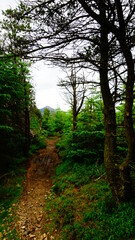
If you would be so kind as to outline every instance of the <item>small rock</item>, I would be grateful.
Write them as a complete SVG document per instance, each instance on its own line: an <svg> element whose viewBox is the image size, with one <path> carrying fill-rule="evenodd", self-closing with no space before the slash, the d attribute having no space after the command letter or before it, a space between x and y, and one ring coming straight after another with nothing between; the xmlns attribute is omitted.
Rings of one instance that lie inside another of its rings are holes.
<svg viewBox="0 0 135 240"><path fill-rule="evenodd" d="M22 226L25 226L26 225L26 221L24 221L23 223L22 221Z"/></svg>
<svg viewBox="0 0 135 240"><path fill-rule="evenodd" d="M41 222L41 218L38 218L37 221L39 224Z"/></svg>
<svg viewBox="0 0 135 240"><path fill-rule="evenodd" d="M38 231L40 227L38 229L38 225L35 229L35 233L36 232Z"/></svg>
<svg viewBox="0 0 135 240"><path fill-rule="evenodd" d="M47 238L47 236L45 232L41 237L40 240L46 240Z"/></svg>
<svg viewBox="0 0 135 240"><path fill-rule="evenodd" d="M25 231L24 233L23 231L23 236L27 236L29 233L29 231Z"/></svg>
<svg viewBox="0 0 135 240"><path fill-rule="evenodd" d="M30 234L29 237L31 238L35 238L36 236L32 234Z"/></svg>

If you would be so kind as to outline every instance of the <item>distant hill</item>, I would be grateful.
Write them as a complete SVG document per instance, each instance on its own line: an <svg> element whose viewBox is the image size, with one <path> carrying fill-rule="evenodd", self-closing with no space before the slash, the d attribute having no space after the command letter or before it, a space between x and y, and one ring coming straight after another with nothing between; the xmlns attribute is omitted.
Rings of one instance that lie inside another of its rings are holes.
<svg viewBox="0 0 135 240"><path fill-rule="evenodd" d="M40 110L42 115L43 115L43 113L45 109L49 109L51 111L49 112L54 112L56 110L54 109L49 106L46 106L40 109L38 110Z"/></svg>

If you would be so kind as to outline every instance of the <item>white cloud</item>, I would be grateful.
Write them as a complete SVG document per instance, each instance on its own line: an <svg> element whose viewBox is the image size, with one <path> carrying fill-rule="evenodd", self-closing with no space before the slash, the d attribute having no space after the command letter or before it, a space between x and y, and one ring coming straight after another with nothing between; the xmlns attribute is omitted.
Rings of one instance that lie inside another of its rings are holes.
<svg viewBox="0 0 135 240"><path fill-rule="evenodd" d="M59 79L63 74L60 70L59 68L46 66L42 63L44 62L37 62L39 63L35 64L34 65L32 68L32 73L33 85L35 86L35 90L36 102L38 108L41 108L45 106L49 106L53 108L58 108L59 106L62 110L66 110L70 108L68 106L66 103L63 99L61 90L57 85Z"/></svg>

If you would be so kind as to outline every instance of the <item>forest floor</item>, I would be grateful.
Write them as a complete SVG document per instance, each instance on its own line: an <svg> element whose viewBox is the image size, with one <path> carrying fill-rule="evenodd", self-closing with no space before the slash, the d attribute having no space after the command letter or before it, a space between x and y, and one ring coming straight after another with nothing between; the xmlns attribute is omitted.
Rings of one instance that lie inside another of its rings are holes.
<svg viewBox="0 0 135 240"><path fill-rule="evenodd" d="M47 139L47 148L38 151L38 153L32 156L29 162L29 166L26 167L26 171L20 169L20 177L18 174L14 174L12 178L8 178L1 182L0 189L0 240L66 240L87 240L91 239L100 240L109 240L122 239L124 240L135 239L135 200L116 206L113 200L111 192L106 180L104 165L102 164L72 161L71 159L66 157L66 161L62 161L62 154L63 148L62 141L57 143L57 150L56 150L55 145L59 138L55 137ZM58 150L61 157L61 162L58 158L57 151ZM23 191L22 188L22 178L23 182ZM60 147L62 150L60 153Z"/></svg>
<svg viewBox="0 0 135 240"><path fill-rule="evenodd" d="M59 161L56 149L55 150L55 145L59 138L51 138L47 139L47 145L46 149L39 150L38 153L31 157L29 166L27 172L27 176L24 182L23 186L23 190L20 201L18 203L15 222L12 224L19 236L19 239L26 239L24 240L31 239L37 240L50 239L54 237L49 235L49 231L46 235L44 227L45 221L45 210L44 212L45 201L50 192L52 184L52 177L55 173L55 169Z"/></svg>

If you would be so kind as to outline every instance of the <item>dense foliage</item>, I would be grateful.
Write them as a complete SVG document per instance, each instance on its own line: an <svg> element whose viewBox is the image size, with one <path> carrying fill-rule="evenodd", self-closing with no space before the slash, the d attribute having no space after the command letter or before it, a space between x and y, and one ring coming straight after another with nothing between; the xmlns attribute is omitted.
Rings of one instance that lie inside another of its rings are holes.
<svg viewBox="0 0 135 240"><path fill-rule="evenodd" d="M23 156L25 154L26 142L28 136L26 136L26 132L29 127L28 124L26 127L26 121L29 121L26 115L26 110L28 110L31 103L31 85L29 82L29 75L27 66L23 62L18 59L17 58L15 62L12 58L8 58L0 60L0 116L1 114L0 121L0 148L1 160L0 162L1 168L4 164L7 169L10 163L10 166L15 158Z"/></svg>
<svg viewBox="0 0 135 240"><path fill-rule="evenodd" d="M58 147L61 151L62 158L71 159L72 161L83 162L81 163L87 162L87 164L91 164L96 162L100 163L103 162L103 157L104 135L104 129L103 120L102 107L102 103L98 96L98 95L92 99L88 99L85 103L84 107L78 116L77 125L77 129L73 132L71 127L68 129L64 130L64 134L61 140L57 145Z"/></svg>
<svg viewBox="0 0 135 240"><path fill-rule="evenodd" d="M70 115L70 112L66 112L62 111L59 109L57 109L53 111L51 111L47 108L46 107L43 113L42 120L42 134L44 134L46 136L57 135L61 135L65 130L69 128L72 124L70 120L72 119L72 115Z"/></svg>
<svg viewBox="0 0 135 240"><path fill-rule="evenodd" d="M31 154L35 153L38 149L45 148L46 146L46 136L43 132L42 127L42 116L40 111L35 105L31 107L30 114L30 132L31 142L30 147L29 154Z"/></svg>

